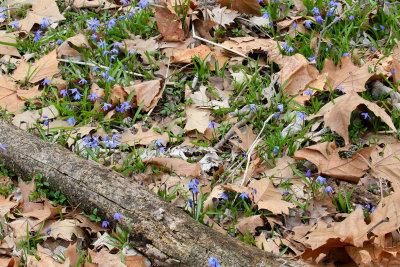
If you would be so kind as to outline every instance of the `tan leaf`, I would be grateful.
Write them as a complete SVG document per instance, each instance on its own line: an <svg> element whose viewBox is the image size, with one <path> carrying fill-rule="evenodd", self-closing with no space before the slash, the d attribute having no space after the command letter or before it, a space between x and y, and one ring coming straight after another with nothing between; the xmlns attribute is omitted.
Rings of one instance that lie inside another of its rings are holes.
<svg viewBox="0 0 400 267"><path fill-rule="evenodd" d="M18 50L16 46L1 44L0 45L0 54L4 55L8 55L17 57L21 57L20 52L19 54ZM5 31L0 31L0 42L15 44L17 44L17 38L14 33L8 33Z"/></svg>
<svg viewBox="0 0 400 267"><path fill-rule="evenodd" d="M239 142L235 140L230 140L230 142L241 149L243 150L241 151L247 152L250 147L256 138L256 136L253 132L252 128L250 126L246 125L246 130L244 134L235 126L233 126L233 128L235 132L239 137L241 141L242 142Z"/></svg>
<svg viewBox="0 0 400 267"><path fill-rule="evenodd" d="M264 251L271 252L277 255L279 254L280 250L279 251L279 246L271 239L267 240L265 234L265 232L261 233L260 236L255 236L256 245L257 247L264 250Z"/></svg>
<svg viewBox="0 0 400 267"><path fill-rule="evenodd" d="M130 129L126 130L121 136L120 143L123 144L127 144L131 146L138 145L150 145L153 141L158 140L163 140L165 145L169 140L169 137L167 133L165 132L164 131L162 135L154 130L157 126L155 125L150 129L145 132L143 131L141 126L139 124L138 129L137 134L133 134Z"/></svg>
<svg viewBox="0 0 400 267"><path fill-rule="evenodd" d="M74 0L73 4L71 4L75 7L80 8L93 8L102 7L103 10L115 8L119 7L119 5L117 5L106 0ZM69 1L70 0L65 0L68 5Z"/></svg>
<svg viewBox="0 0 400 267"><path fill-rule="evenodd" d="M77 254L77 250L76 243L74 244L70 243L66 250L63 252L66 259L69 259L71 266L76 266L78 261L79 261L80 256L78 252Z"/></svg>
<svg viewBox="0 0 400 267"><path fill-rule="evenodd" d="M37 209L42 209L44 204L31 202L29 198L32 193L36 191L36 184L32 181L28 184L24 183L26 182L21 181L19 184L19 187L21 191L22 197L20 201L19 202L18 208L24 212L28 212L33 211Z"/></svg>
<svg viewBox="0 0 400 267"><path fill-rule="evenodd" d="M28 95L32 93L32 91L30 92L22 92L25 90L19 90L16 83L10 80L5 76L7 75L3 75L0 79L0 106L5 109L6 109L10 112L20 112L24 106L25 102L22 97L17 96L21 91L21 95L28 93Z"/></svg>
<svg viewBox="0 0 400 267"><path fill-rule="evenodd" d="M400 81L400 64L398 60L397 59L392 62L392 68L393 68L395 72L393 76L394 80L396 83Z"/></svg>
<svg viewBox="0 0 400 267"><path fill-rule="evenodd" d="M351 158L341 158L339 154L340 151L349 151L350 145L342 148L336 148L335 142L325 142L304 148L295 152L294 158L298 160L308 160L316 165L321 174L330 176L352 182L357 183L362 176L369 170L369 159L371 154L374 149L374 146L364 148L355 152Z"/></svg>
<svg viewBox="0 0 400 267"><path fill-rule="evenodd" d="M256 232L256 228L264 226L264 222L261 217L261 215L253 215L255 216L240 218L239 217L238 222L236 226L239 231L242 235L246 235L246 231L247 231L251 234L253 234Z"/></svg>
<svg viewBox="0 0 400 267"><path fill-rule="evenodd" d="M241 194L241 193L245 193L250 197L252 196L253 192L252 190L244 186L232 184L227 184L229 185L221 185L226 191L235 192Z"/></svg>
<svg viewBox="0 0 400 267"><path fill-rule="evenodd" d="M235 18L237 18L240 14L236 11L228 9L225 7L216 7L212 9L211 10L207 9L208 17L218 25L220 25L223 27L227 26L234 22Z"/></svg>
<svg viewBox="0 0 400 267"><path fill-rule="evenodd" d="M140 105L143 100L143 105L142 110L145 111L149 111L149 110L157 105L158 101L161 97L163 92L161 86L161 80L157 79L159 80L152 80L136 84L130 87L125 87L125 91L129 92L133 90L136 97L136 104L139 108Z"/></svg>
<svg viewBox="0 0 400 267"><path fill-rule="evenodd" d="M240 12L241 13L251 14L259 16L261 15L260 10L261 9L260 5L257 1L247 0L230 0L232 1L226 0L222 0L220 3L221 6L225 7L225 6L229 8Z"/></svg>
<svg viewBox="0 0 400 267"><path fill-rule="evenodd" d="M59 208L55 207L46 199L45 198L44 204L42 209L35 209L29 212L24 212L21 214L25 217L32 217L38 219L38 223L40 223L48 219L50 219L54 217L59 214Z"/></svg>
<svg viewBox="0 0 400 267"><path fill-rule="evenodd" d="M64 41L57 49L57 53L58 57L67 56L72 56L70 57L82 55L80 53L69 45L69 42L76 46L77 47L81 47L85 48L90 45L89 44L87 38L81 33L79 33L79 34L69 38Z"/></svg>
<svg viewBox="0 0 400 267"><path fill-rule="evenodd" d="M200 133L204 134L209 125L210 121L210 110L208 109L199 108L192 106L186 106L185 108L187 119L187 121L184 129L187 131L197 130Z"/></svg>
<svg viewBox="0 0 400 267"><path fill-rule="evenodd" d="M271 199L269 200L263 200L258 202L258 204L257 204L259 209L263 209L268 210L275 214L289 214L289 208L294 208L297 206L293 203L291 203L283 200L277 199Z"/></svg>
<svg viewBox="0 0 400 267"><path fill-rule="evenodd" d="M124 102L128 98L128 94L121 85L116 84L111 88L109 98L110 99L113 106L119 105L120 104Z"/></svg>
<svg viewBox="0 0 400 267"><path fill-rule="evenodd" d="M182 24L178 16L172 7L167 7L167 3L161 2L156 6L151 7L155 12L155 16L158 29L160 33L163 37L163 41L175 41L175 42L184 40L184 32L182 28Z"/></svg>
<svg viewBox="0 0 400 267"><path fill-rule="evenodd" d="M322 116L324 117L325 127L329 127L343 138L347 144L350 142L348 134L348 127L350 124L350 120L351 114L359 105L363 104L391 128L396 131L396 129L390 117L384 110L374 103L368 101L359 96L356 92L351 92L334 99L334 104L330 102L323 106L317 114L309 117L309 119Z"/></svg>
<svg viewBox="0 0 400 267"><path fill-rule="evenodd" d="M371 163L371 175L377 178L384 178L390 181L392 185L396 191L400 190L400 143L396 143L392 144L387 144L383 150L378 146L374 150L371 155L372 162Z"/></svg>
<svg viewBox="0 0 400 267"><path fill-rule="evenodd" d="M111 267L109 266L118 267L125 267L126 265L121 262L121 257L120 253L112 254L105 248L103 248L100 252L96 253L93 253L92 260L93 263L97 263L99 267Z"/></svg>
<svg viewBox="0 0 400 267"><path fill-rule="evenodd" d="M11 209L12 209L18 205L18 203L14 201L11 201L12 195L11 195L6 199L2 194L0 197L0 216L2 216L4 218L5 215L9 213Z"/></svg>
<svg viewBox="0 0 400 267"><path fill-rule="evenodd" d="M72 236L74 235L79 238L81 238L85 237L85 233L83 231L79 226L80 222L74 219L65 219L63 220L54 222L51 226L50 236L56 239L59 238L69 241L72 241Z"/></svg>
<svg viewBox="0 0 400 267"><path fill-rule="evenodd" d="M26 17L19 21L22 30L28 32L31 30L35 23L40 25L42 20L44 18L50 19L50 23L54 23L65 19L63 15L59 11L57 4L55 0L37 0L35 4L33 4L32 9L28 11Z"/></svg>
<svg viewBox="0 0 400 267"><path fill-rule="evenodd" d="M74 218L81 222L79 226L82 228L86 228L90 233L97 233L100 231L104 231L104 229L101 225L100 223L96 223L91 221L87 216L83 216L79 214L78 214L74 216Z"/></svg>
<svg viewBox="0 0 400 267"><path fill-rule="evenodd" d="M319 73L317 69L313 66L309 64L308 60L301 54L295 54L294 56L286 57L286 61L283 67L280 72L279 79L280 84L285 84L283 88L283 92L292 96L297 94L302 91L304 91L307 85L318 77Z"/></svg>
<svg viewBox="0 0 400 267"><path fill-rule="evenodd" d="M383 236L390 232L395 231L400 227L399 216L398 212L400 209L400 192L396 192L391 195L387 197L383 198L383 200L377 205L375 210L370 216L371 222L368 224L371 226L377 226L371 232L378 236Z"/></svg>
<svg viewBox="0 0 400 267"><path fill-rule="evenodd" d="M204 45L200 45L200 46L190 49L180 50L175 50L175 51L171 58L171 63L192 63L192 58L195 56L199 57L202 61L207 58L210 59L211 53L212 53L210 48Z"/></svg>
<svg viewBox="0 0 400 267"><path fill-rule="evenodd" d="M184 160L176 158L155 158L151 159L143 160L143 163L148 164L154 164L168 172L171 170L177 174L178 175L186 177L200 177L201 165L197 163L190 163Z"/></svg>
<svg viewBox="0 0 400 267"><path fill-rule="evenodd" d="M23 82L28 81L25 79L29 78L28 82L34 83L40 81L45 78L52 79L53 75L58 73L61 71L58 67L57 54L56 50L53 51L44 56L32 65L25 61L21 62L21 63L13 73L12 76L15 79Z"/></svg>
<svg viewBox="0 0 400 267"><path fill-rule="evenodd" d="M125 256L125 263L127 267L143 267L147 266L146 263L146 258L142 256L136 255L131 255L129 256Z"/></svg>
<svg viewBox="0 0 400 267"><path fill-rule="evenodd" d="M54 260L51 253L45 249L39 244L38 243L37 248L36 256L28 255L27 256L27 266L36 267L46 267L50 266L59 267L69 267L70 265L69 259L66 259L66 261L62 263L60 263Z"/></svg>
<svg viewBox="0 0 400 267"><path fill-rule="evenodd" d="M218 185L216 186L215 186L204 202L203 206L203 210L205 213L205 211L214 209L214 206L213 199L217 198L221 198L221 194L225 192L225 189L220 186L222 185Z"/></svg>
<svg viewBox="0 0 400 267"><path fill-rule="evenodd" d="M343 87L345 93L353 92L361 92L365 91L365 84L368 80L373 74L368 71L369 66L370 65L366 64L361 68L353 64L349 56L345 56L341 58L342 63L340 68L336 68L333 72L332 67L333 63L327 64L328 58L325 62L327 65L327 69L323 68L322 73L327 73L330 86L333 90L339 87ZM330 90L327 87L326 90Z"/></svg>
<svg viewBox="0 0 400 267"><path fill-rule="evenodd" d="M265 170L263 173L268 177L277 178L286 178L293 177L293 171L290 165L294 167L295 167L296 162L297 161L292 158L287 156L283 156L285 157L275 159L276 165L274 168Z"/></svg>
<svg viewBox="0 0 400 267"><path fill-rule="evenodd" d="M127 52L128 51L135 51L139 54L140 54L144 64L149 64L149 60L145 54L145 52L155 51L159 48L159 44L154 37L152 38L147 39L149 40L144 40L140 38L135 39L131 40L126 39L122 41L123 45L119 47L122 50L124 50L126 45Z"/></svg>
<svg viewBox="0 0 400 267"><path fill-rule="evenodd" d="M257 204L261 201L274 199L275 200L281 200L282 196L281 195L275 188L271 181L267 178L263 178L255 181L247 186L255 190L254 197L254 203Z"/></svg>

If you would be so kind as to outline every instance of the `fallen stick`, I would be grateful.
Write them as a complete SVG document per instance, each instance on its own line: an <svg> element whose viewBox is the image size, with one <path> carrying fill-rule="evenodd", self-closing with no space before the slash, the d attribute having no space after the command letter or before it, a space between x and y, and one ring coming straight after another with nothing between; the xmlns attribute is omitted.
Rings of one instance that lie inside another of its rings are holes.
<svg viewBox="0 0 400 267"><path fill-rule="evenodd" d="M254 247L227 235L222 234L194 220L182 210L172 205L128 178L97 163L83 159L66 149L56 144L48 143L27 132L21 130L0 119L0 142L7 147L7 151L0 149L0 162L23 179L29 180L28 175L42 174L44 181L48 182L51 190L58 190L86 211L90 212L97 207L99 216L106 220L113 221L113 215L117 212L121 215L120 226L125 229L132 228L129 241L135 248L150 258L155 266L206 266L208 258L216 257L222 266L301 266L294 262L283 259Z"/></svg>

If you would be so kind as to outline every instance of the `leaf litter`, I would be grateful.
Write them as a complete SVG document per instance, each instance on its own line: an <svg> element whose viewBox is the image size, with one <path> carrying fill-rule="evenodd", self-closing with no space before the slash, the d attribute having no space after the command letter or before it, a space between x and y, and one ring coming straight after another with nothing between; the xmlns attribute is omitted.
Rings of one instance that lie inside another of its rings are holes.
<svg viewBox="0 0 400 267"><path fill-rule="evenodd" d="M144 0L134 3L127 1L76 1L60 4L53 0L36 0L24 15L11 12L0 33L0 48L2 72L0 87L0 106L16 126L60 143L84 157L97 160L109 168L122 172L187 212L202 223L270 252L313 266L335 263L344 259L345 263L366 266L399 265L398 251L399 153L397 129L399 125L398 91L400 48L389 39L383 37L389 25L377 24L373 5L368 3L365 24L357 26L366 31L374 30L376 39L372 42L358 31L346 41L351 44L360 43L356 48L345 45L318 20L332 21L332 31L345 28L354 21L346 7L333 1L313 8L298 0L292 3L253 1L221 1L221 5L188 1L185 5L168 1L153 3ZM39 190L31 183L14 184L14 191L0 198L0 213L8 218L1 247L8 253L4 264L17 266L21 260L31 266L74 266L81 256L77 248L90 255L94 266L142 266L149 261L137 253L132 255L107 243L113 233L75 207L61 206L41 195L32 200L32 194ZM26 240L26 229L45 238L35 249L35 255L17 256L19 242ZM72 31L73 16L81 12L91 15ZM384 3L384 15L392 14L394 7ZM84 248L78 248L81 241L90 239L94 243ZM63 251L65 262L54 256L57 250ZM7 5L21 5L20 1L7 1ZM3 182L4 187L13 183L6 177ZM55 31L62 26L65 31L63 36ZM381 41L385 39L390 47L388 52ZM98 19L101 11L111 17ZM333 22L333 14L341 18Z"/></svg>

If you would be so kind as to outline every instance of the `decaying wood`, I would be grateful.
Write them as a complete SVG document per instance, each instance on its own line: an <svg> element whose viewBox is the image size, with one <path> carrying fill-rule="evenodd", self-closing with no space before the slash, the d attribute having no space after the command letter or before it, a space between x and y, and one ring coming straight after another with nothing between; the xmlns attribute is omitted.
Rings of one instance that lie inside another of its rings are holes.
<svg viewBox="0 0 400 267"><path fill-rule="evenodd" d="M49 183L52 190L59 190L86 211L90 212L97 207L100 217L113 222L113 215L117 212L123 217L118 224L127 230L129 225L133 230L130 236L130 244L150 258L155 266L206 266L208 257L216 257L223 266L300 266L294 262L290 262L226 235L220 233L197 222L181 210L165 201L143 187L127 178L96 163L79 157L61 146L48 143L11 125L7 121L0 120L0 142L4 145L8 146L6 151L0 149L0 160L8 168L24 179L29 179L27 175L33 175L39 173L43 174L43 179Z"/></svg>

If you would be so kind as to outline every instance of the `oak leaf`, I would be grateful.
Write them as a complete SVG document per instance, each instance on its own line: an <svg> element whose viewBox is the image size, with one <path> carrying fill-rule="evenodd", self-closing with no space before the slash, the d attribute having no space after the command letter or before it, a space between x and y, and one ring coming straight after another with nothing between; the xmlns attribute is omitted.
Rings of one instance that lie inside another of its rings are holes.
<svg viewBox="0 0 400 267"><path fill-rule="evenodd" d="M207 58L210 59L211 50L208 46L202 45L199 46L191 49L180 50L176 50L171 58L171 63L192 63L192 58L196 56L200 58L202 61Z"/></svg>
<svg viewBox="0 0 400 267"><path fill-rule="evenodd" d="M74 0L72 6L78 8L94 8L101 7L103 10L115 8L119 7L120 6L106 0ZM69 0L65 0L66 3L69 4Z"/></svg>
<svg viewBox="0 0 400 267"><path fill-rule="evenodd" d="M19 21L22 30L28 32L30 31L35 24L40 24L43 18L49 19L51 23L53 23L66 19L59 11L59 9L55 0L37 0L35 4L33 4L32 9L28 11L26 17Z"/></svg>
<svg viewBox="0 0 400 267"><path fill-rule="evenodd" d="M60 72L60 69L58 68L57 53L55 49L49 53L45 55L34 64L28 63L30 62L22 61L21 63L13 73L12 76L15 80L18 80L24 82L28 82L35 83L42 80L46 78L50 79L56 74Z"/></svg>
<svg viewBox="0 0 400 267"><path fill-rule="evenodd" d="M199 108L192 106L188 106L185 108L187 119L187 121L184 129L187 131L197 130L200 133L204 134L209 125L210 121L210 111L209 109Z"/></svg>
<svg viewBox="0 0 400 267"><path fill-rule="evenodd" d="M71 43L77 47L82 47L86 49L86 47L90 45L89 44L87 38L81 33L79 33L79 34L69 38L64 41L57 49L57 53L58 57L67 56L73 57L75 56L79 56L82 54L76 50L68 44Z"/></svg>
<svg viewBox="0 0 400 267"><path fill-rule="evenodd" d="M182 28L182 24L178 16L175 12L173 8L170 6L167 7L167 3L160 3L152 8L155 12L155 17L158 29L160 33L163 37L163 41L171 41L175 42L184 40L184 32Z"/></svg>
<svg viewBox="0 0 400 267"><path fill-rule="evenodd" d="M50 236L54 238L55 239L60 238L68 241L72 241L72 237L75 236L79 238L81 238L85 237L85 233L84 232L79 226L80 222L78 220L74 219L65 219L63 220L54 222L51 226Z"/></svg>
<svg viewBox="0 0 400 267"><path fill-rule="evenodd" d="M250 234L254 234L256 232L256 228L264 226L264 222L260 215L254 215L254 216L242 218L238 219L238 223L236 226L239 231L242 235L246 235L247 230Z"/></svg>
<svg viewBox="0 0 400 267"><path fill-rule="evenodd" d="M353 64L350 56L344 56L341 60L341 67L334 67L332 60L326 59L324 67L321 73L327 73L328 75L329 84L334 91L338 87L343 87L345 93L353 92L361 92L366 91L365 84L368 80L374 74L369 72L369 65L367 64L361 67L359 67ZM326 91L331 88L326 87Z"/></svg>
<svg viewBox="0 0 400 267"><path fill-rule="evenodd" d="M0 31L0 42L7 43L10 43L10 45L2 44L0 43L0 54L4 55L8 55L17 57L21 57L21 56L16 46L12 45L13 44L17 45L17 38L15 34L13 33L8 33L5 31Z"/></svg>
<svg viewBox="0 0 400 267"><path fill-rule="evenodd" d="M233 126L233 128L235 132L239 137L241 141L242 142L239 142L235 140L230 140L231 143L240 148L243 152L247 152L250 147L256 138L256 136L253 132L252 128L250 126L246 125L245 133L242 133L240 129L239 129L235 126Z"/></svg>
<svg viewBox="0 0 400 267"><path fill-rule="evenodd" d="M152 80L136 84L132 86L124 88L127 93L134 91L134 96L136 96L136 106L140 107L142 100L143 102L142 110L146 112L157 105L159 99L161 98L163 91L161 87L161 80L157 79L158 80Z"/></svg>
<svg viewBox="0 0 400 267"><path fill-rule="evenodd" d="M210 19L219 25L223 27L227 26L234 22L235 19L240 15L237 11L228 9L225 7L216 7L211 10L207 9L207 13Z"/></svg>
<svg viewBox="0 0 400 267"><path fill-rule="evenodd" d="M371 175L377 178L384 178L390 181L392 185L396 191L400 190L400 143L395 143L393 144L386 144L385 148L381 149L378 145L374 150L371 155L372 162L371 163Z"/></svg>
<svg viewBox="0 0 400 267"><path fill-rule="evenodd" d="M221 0L220 5L223 7L227 7L234 10L238 11L241 13L251 14L259 16L261 15L260 9L261 9L259 2L251 0Z"/></svg>
<svg viewBox="0 0 400 267"><path fill-rule="evenodd" d="M342 137L344 138L346 145L350 142L348 134L348 128L350 124L350 120L351 114L359 105L363 104L391 128L396 131L396 129L390 117L384 110L374 103L370 102L359 96L356 92L353 91L348 93L334 99L334 103L330 102L325 105L320 109L318 113L314 115L309 117L309 119L322 116L324 117L325 127L330 127L332 131L334 131Z"/></svg>

